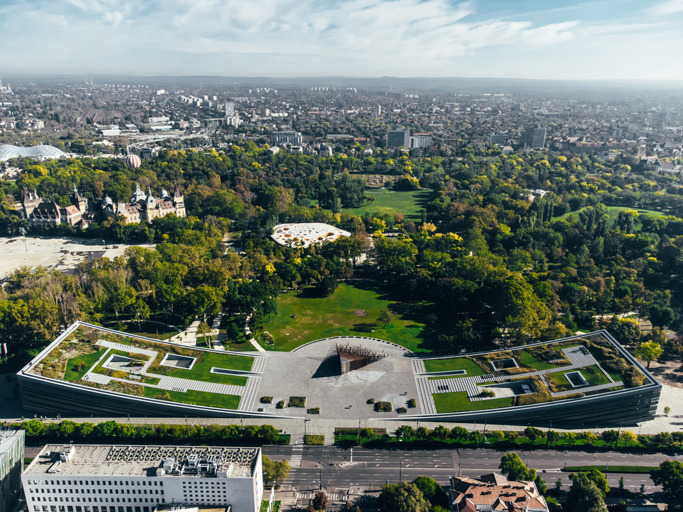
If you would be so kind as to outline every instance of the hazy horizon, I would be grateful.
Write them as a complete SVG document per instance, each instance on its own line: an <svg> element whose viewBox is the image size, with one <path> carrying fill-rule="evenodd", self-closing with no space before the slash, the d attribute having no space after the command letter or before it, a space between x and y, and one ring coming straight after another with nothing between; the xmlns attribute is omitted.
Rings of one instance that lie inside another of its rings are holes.
<svg viewBox="0 0 683 512"><path fill-rule="evenodd" d="M6 0L0 8L0 75L77 75L265 77L278 79L328 77L370 78L399 77L607 81L614 80L683 81L683 67L677 65L683 42L683 0L664 0L645 3L635 0L555 0L551 6L537 0L475 0L460 2L445 0L255 0L248 2L229 0Z"/></svg>

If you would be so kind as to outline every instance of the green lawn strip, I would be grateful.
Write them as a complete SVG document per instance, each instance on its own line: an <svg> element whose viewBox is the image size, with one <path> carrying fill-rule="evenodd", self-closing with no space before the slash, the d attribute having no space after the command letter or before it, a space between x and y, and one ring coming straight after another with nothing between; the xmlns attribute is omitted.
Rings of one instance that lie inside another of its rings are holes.
<svg viewBox="0 0 683 512"><path fill-rule="evenodd" d="M588 381L591 386L606 384L610 382L609 380L602 370L597 365L593 365L593 366L582 368L580 370L585 379Z"/></svg>
<svg viewBox="0 0 683 512"><path fill-rule="evenodd" d="M379 314L392 305L391 301L381 298L378 292L371 290L365 290L341 283L331 296L324 298L306 297L295 291L278 296L278 314L273 316L265 323L263 330L268 332L273 336L275 341L273 345L260 344L269 350L289 351L303 344L323 338L335 336L364 336L386 340L402 346L414 352L424 352L429 350L421 348L422 340L420 336L424 328L424 324L407 320L399 316L396 320L385 326L377 321Z"/></svg>
<svg viewBox="0 0 683 512"><path fill-rule="evenodd" d="M191 390L184 392L179 392L160 389L146 386L143 391L145 397L171 401L182 403L230 409L238 409L241 397L237 395L229 395Z"/></svg>
<svg viewBox="0 0 683 512"><path fill-rule="evenodd" d="M554 364L545 362L539 360L529 353L524 350L519 353L519 359L522 364L532 368L536 370L543 370L557 368L563 366L567 366L569 363L564 363Z"/></svg>
<svg viewBox="0 0 683 512"><path fill-rule="evenodd" d="M191 369L176 368L159 365L165 355L162 350L159 354L153 365L149 367L148 372L152 374L171 376L178 378L207 382L212 382L230 385L246 386L247 380L247 376L231 375L211 372L212 367L232 370L250 371L253 364L253 358L246 356L237 356L212 352L198 351L192 351L190 357L197 357ZM190 354L184 351L181 355ZM168 351L170 353L176 352Z"/></svg>
<svg viewBox="0 0 683 512"><path fill-rule="evenodd" d="M461 370L467 370L467 375L457 375L446 377L448 378L459 377L467 377L485 375L487 374L482 368L469 358L463 357L457 357L459 358L436 359L430 359L424 360L424 364L426 371L431 373L435 372Z"/></svg>
<svg viewBox="0 0 683 512"><path fill-rule="evenodd" d="M108 349L104 348L94 353L79 356L68 360L64 378L65 381L75 382L81 380L85 374L97 361L106 351ZM83 369L77 371L76 366L84 364Z"/></svg>
<svg viewBox="0 0 683 512"><path fill-rule="evenodd" d="M453 412L481 410L512 406L514 398L510 397L484 400L480 401L470 401L466 391L461 392L437 393L433 395L437 413L439 414Z"/></svg>
<svg viewBox="0 0 683 512"><path fill-rule="evenodd" d="M648 473L653 470L658 469L658 467L644 466L621 466L599 465L589 465L587 466L568 466L562 469L566 472L585 472L593 470L597 470L603 473Z"/></svg>
<svg viewBox="0 0 683 512"><path fill-rule="evenodd" d="M569 373L573 373L579 371L590 386L595 386L609 383L610 381L597 365L566 371L553 372L544 374L545 378L556 385L556 390L559 391L574 389L580 392L582 388L581 385L575 388L571 386L565 375Z"/></svg>
<svg viewBox="0 0 683 512"><path fill-rule="evenodd" d="M109 349L109 353L99 363L93 370L93 373L106 373L102 370L112 370L103 366L109 359L111 355L118 355L129 358L135 360L140 360L146 362L149 360L149 356L144 354L136 353L132 353L116 349Z"/></svg>
<svg viewBox="0 0 683 512"><path fill-rule="evenodd" d="M366 213L374 213L391 215L402 214L407 217L418 218L423 207L421 203L424 203L430 200L432 193L427 191L395 191L382 189L376 190L366 190L366 195L374 198L374 200L358 208L347 208L342 210L343 213L347 213L355 215L362 216Z"/></svg>

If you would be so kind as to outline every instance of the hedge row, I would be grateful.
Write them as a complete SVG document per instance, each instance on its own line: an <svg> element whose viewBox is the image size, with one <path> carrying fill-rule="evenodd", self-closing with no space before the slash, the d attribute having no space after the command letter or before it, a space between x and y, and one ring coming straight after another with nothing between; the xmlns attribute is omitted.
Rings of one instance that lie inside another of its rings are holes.
<svg viewBox="0 0 683 512"><path fill-rule="evenodd" d="M515 449L542 449L546 448L606 451L651 452L665 451L671 453L683 453L683 432L665 432L654 435L637 435L630 431L614 430L607 430L598 435L589 431L578 433L570 432L562 433L550 430L542 430L532 427L528 427L522 431L490 431L484 435L479 431L469 431L463 427L456 427L450 430L442 425L430 430L424 427L415 429L405 424L397 429L394 436L374 433L371 429L362 429L360 437L357 429L343 429L335 432L335 443L339 445L381 445L421 447L474 447L484 445L506 450Z"/></svg>
<svg viewBox="0 0 683 512"><path fill-rule="evenodd" d="M33 442L62 442L66 441L89 442L105 441L110 442L180 442L195 443L264 445L265 444L289 444L290 435L282 435L272 425L248 425L243 427L239 425L204 425L180 424L134 425L112 421L95 424L87 422L77 423L66 419L58 423L45 423L35 418L11 426L25 430L27 438Z"/></svg>

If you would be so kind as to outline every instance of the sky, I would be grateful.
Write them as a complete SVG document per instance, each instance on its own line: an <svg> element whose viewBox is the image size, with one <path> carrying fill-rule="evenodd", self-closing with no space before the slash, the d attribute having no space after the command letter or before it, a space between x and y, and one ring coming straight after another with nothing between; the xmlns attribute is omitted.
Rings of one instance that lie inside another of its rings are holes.
<svg viewBox="0 0 683 512"><path fill-rule="evenodd" d="M0 77L15 74L69 74L80 75L121 74L129 76L185 75L295 77L318 76L474 77L575 80L683 80L683 0L474 0L468 1L438 0L0 0Z"/></svg>

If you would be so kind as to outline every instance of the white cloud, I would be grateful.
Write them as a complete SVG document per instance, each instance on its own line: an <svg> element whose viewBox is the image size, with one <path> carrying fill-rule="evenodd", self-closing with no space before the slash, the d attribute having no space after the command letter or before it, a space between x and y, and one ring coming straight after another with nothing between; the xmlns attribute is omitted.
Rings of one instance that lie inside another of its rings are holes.
<svg viewBox="0 0 683 512"><path fill-rule="evenodd" d="M656 18L656 24L620 17L618 13L603 20L570 19L565 10L547 10L535 17L530 0L519 0L519 16L497 17L496 13L475 13L484 1L455 3L451 0L21 0L8 4L0 0L0 69L34 66L37 71L97 73L121 72L158 74L307 75L341 74L345 75L514 76L526 71L529 77L554 77L559 73L583 72L586 76L609 72L614 77L634 72L626 59L641 54L656 72L683 75L683 71L671 65L673 49L683 47L683 39L672 20ZM27 18L26 2L30 2L36 19L43 19L41 26L20 21ZM683 0L663 2L654 8L665 8L683 7ZM565 58L560 67L557 55Z"/></svg>
<svg viewBox="0 0 683 512"><path fill-rule="evenodd" d="M683 0L667 0L651 7L649 10L652 14L659 15L666 15L678 13L683 12Z"/></svg>

